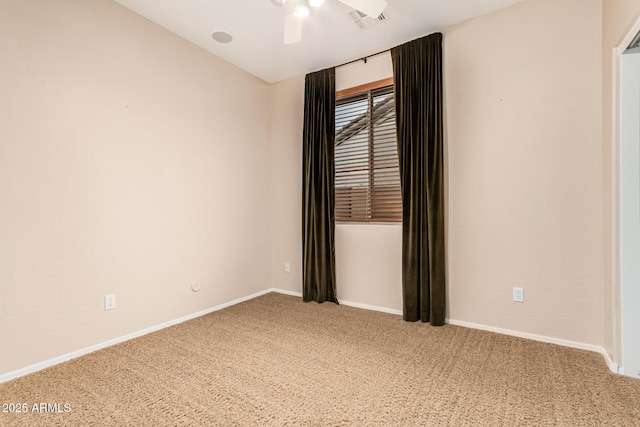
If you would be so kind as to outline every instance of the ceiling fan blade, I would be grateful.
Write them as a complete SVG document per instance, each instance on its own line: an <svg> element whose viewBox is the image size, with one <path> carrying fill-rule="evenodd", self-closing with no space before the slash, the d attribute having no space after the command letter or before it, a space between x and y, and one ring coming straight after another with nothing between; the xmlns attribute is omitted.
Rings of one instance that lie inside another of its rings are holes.
<svg viewBox="0 0 640 427"><path fill-rule="evenodd" d="M302 36L302 20L294 15L288 15L285 17L284 38L284 44L291 44L300 43Z"/></svg>
<svg viewBox="0 0 640 427"><path fill-rule="evenodd" d="M338 0L341 2L352 8L357 10L373 18L377 18L384 11L388 4L386 0Z"/></svg>

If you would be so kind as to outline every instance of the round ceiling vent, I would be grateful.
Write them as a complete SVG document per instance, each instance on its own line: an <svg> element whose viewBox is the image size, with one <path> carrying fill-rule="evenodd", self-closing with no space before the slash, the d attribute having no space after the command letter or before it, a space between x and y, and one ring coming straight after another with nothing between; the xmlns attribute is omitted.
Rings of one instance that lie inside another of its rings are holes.
<svg viewBox="0 0 640 427"><path fill-rule="evenodd" d="M226 44L231 42L233 38L231 34L223 30L218 30L212 33L212 38L217 42Z"/></svg>

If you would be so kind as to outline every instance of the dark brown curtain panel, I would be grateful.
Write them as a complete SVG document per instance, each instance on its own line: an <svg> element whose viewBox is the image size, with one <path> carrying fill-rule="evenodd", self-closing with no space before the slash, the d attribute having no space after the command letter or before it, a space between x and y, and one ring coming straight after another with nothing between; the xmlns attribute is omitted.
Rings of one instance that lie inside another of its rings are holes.
<svg viewBox="0 0 640 427"><path fill-rule="evenodd" d="M445 320L445 261L443 167L443 139L442 33L435 33L391 49L395 86L397 138L403 208L402 269L403 297L403 318L408 321L421 320L435 326L443 325Z"/></svg>
<svg viewBox="0 0 640 427"><path fill-rule="evenodd" d="M305 82L304 117L303 136L303 274L303 298L304 302L315 301L320 303L327 301L338 303L336 296L335 253L334 177L335 105L335 68L331 68L306 75Z"/></svg>

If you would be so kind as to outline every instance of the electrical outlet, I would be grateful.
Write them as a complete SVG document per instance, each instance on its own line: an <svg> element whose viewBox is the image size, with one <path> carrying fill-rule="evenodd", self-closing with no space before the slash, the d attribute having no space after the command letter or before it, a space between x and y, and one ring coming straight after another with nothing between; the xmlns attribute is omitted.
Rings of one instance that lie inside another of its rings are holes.
<svg viewBox="0 0 640 427"><path fill-rule="evenodd" d="M524 293L523 288L517 287L513 287L513 301L515 302L519 302L523 303L524 301Z"/></svg>
<svg viewBox="0 0 640 427"><path fill-rule="evenodd" d="M105 311L112 310L116 308L116 299L115 294L111 294L109 295L105 295L104 299Z"/></svg>
<svg viewBox="0 0 640 427"><path fill-rule="evenodd" d="M288 262L287 261L284 265L284 271L288 273L290 273L290 263Z"/></svg>

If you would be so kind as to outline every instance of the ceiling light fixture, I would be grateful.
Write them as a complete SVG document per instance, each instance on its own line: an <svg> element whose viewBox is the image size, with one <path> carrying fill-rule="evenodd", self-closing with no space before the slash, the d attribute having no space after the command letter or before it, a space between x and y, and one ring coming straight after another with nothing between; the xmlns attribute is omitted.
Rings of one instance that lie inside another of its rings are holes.
<svg viewBox="0 0 640 427"><path fill-rule="evenodd" d="M303 18L309 15L310 13L309 9L305 4L300 2L300 0L298 0L294 14L295 16L299 18Z"/></svg>
<svg viewBox="0 0 640 427"><path fill-rule="evenodd" d="M270 0L274 5L281 6L287 4L287 13L284 24L284 44L292 44L299 43L302 38L302 19L310 14L308 5L315 7L321 6L324 0L285 0ZM337 0L341 3L355 10L359 15L366 16L374 20L383 20L387 18L380 19L380 16L384 11L388 4L387 0Z"/></svg>

